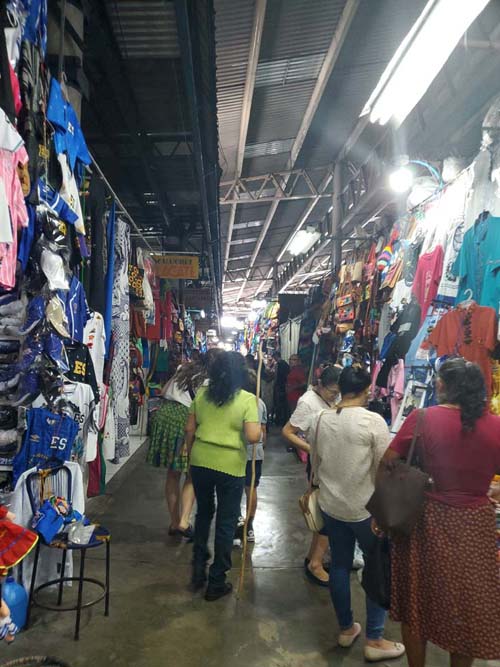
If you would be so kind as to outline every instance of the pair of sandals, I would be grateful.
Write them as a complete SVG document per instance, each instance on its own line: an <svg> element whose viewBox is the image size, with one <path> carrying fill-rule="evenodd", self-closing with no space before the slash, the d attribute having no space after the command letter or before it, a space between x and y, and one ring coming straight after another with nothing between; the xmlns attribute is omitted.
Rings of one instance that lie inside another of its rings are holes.
<svg viewBox="0 0 500 667"><path fill-rule="evenodd" d="M382 649L370 646L365 646L364 651L364 657L367 662L378 662L392 659L396 659L405 654L405 648L403 644L396 642L394 642L389 649ZM341 633L338 638L338 645L343 648L350 648L358 638L360 636L362 629L360 623L354 623L353 628L354 632L350 634Z"/></svg>

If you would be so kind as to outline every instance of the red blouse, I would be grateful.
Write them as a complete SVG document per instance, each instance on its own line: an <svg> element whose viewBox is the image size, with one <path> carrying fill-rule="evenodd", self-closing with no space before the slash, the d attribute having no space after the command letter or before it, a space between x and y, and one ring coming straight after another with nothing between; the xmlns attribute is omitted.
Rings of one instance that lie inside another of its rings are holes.
<svg viewBox="0 0 500 667"><path fill-rule="evenodd" d="M487 494L494 475L500 473L500 417L487 413L477 420L473 431L463 431L459 409L436 406L425 410L425 417L417 448L423 467L434 479L434 490L428 494L432 499L457 507L475 507L488 503ZM406 419L401 428L389 447L405 458L408 453L416 424L417 412L415 409Z"/></svg>

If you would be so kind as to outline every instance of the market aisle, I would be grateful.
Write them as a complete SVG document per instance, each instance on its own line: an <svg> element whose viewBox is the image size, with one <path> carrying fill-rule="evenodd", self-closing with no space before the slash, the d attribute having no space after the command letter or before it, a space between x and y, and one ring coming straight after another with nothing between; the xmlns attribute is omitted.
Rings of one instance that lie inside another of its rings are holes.
<svg viewBox="0 0 500 667"><path fill-rule="evenodd" d="M286 452L280 437L270 436L261 488L260 507L255 525L257 542L252 552L253 571L248 571L245 597L239 603L234 596L211 604L188 592L191 546L167 539L163 495L164 473L144 464L145 448L141 449L110 483L108 496L95 501L90 514L112 530L112 593L111 616L105 620L98 606L83 613L80 643L72 641L74 615L35 611L36 626L18 638L13 646L2 654L10 658L31 654L51 654L66 660L73 667L91 665L95 667L110 665L137 667L222 667L236 663L249 667L325 667L338 664L353 665L363 663L361 642L349 652L335 648L336 626L327 590L314 587L306 581L301 569L307 537L296 501L303 488L302 469L293 455ZM447 665L445 655L433 650L428 665ZM358 584L354 607L359 617L364 606ZM102 562L93 560L89 567L89 574L101 575ZM235 567L230 579L236 583L239 552L235 551ZM398 640L398 629L391 625L387 636ZM406 665L405 660L394 665Z"/></svg>

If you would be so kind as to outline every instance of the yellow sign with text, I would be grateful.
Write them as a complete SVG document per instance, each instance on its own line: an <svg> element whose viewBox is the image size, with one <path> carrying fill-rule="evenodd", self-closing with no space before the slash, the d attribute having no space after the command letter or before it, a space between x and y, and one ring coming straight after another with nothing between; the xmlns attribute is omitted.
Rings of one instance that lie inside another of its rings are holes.
<svg viewBox="0 0 500 667"><path fill-rule="evenodd" d="M168 255L157 255L153 256L154 263L154 272L158 277L172 279L199 279L199 257L195 255L180 255L170 254Z"/></svg>

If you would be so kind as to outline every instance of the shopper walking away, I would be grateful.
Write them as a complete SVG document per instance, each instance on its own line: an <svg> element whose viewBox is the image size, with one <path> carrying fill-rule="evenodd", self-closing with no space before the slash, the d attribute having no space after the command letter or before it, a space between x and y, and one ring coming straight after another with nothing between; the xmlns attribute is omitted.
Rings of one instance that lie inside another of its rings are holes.
<svg viewBox="0 0 500 667"><path fill-rule="evenodd" d="M424 667L427 643L431 641L450 653L452 667L469 667L475 658L494 660L500 658L500 615L498 609L500 584L495 533L495 510L487 496L493 476L500 471L500 417L487 413L485 381L478 365L459 359L453 359L445 362L439 370L436 385L439 405L426 409L416 447L421 467L433 478L433 489L428 492L423 515L409 538L393 540L391 616L402 623L402 630L410 667ZM417 411L413 411L406 419L383 459L382 465L407 456L417 420Z"/></svg>
<svg viewBox="0 0 500 667"><path fill-rule="evenodd" d="M330 573L330 592L340 628L339 646L349 648L361 633L361 625L354 620L351 604L350 575L356 539L365 555L370 552L376 539L371 529L371 518L365 508L374 490L374 479L379 464L388 446L390 438L388 427L382 417L365 409L369 399L371 379L369 374L361 368L351 367L344 369L340 375L339 384L342 400L335 408L321 412L315 416L311 428L317 435L313 445L313 471L319 483L319 504L322 511L332 554ZM366 597L367 615L365 656L368 661L375 661L396 658L404 654L404 646L383 639L386 611Z"/></svg>
<svg viewBox="0 0 500 667"><path fill-rule="evenodd" d="M310 482L311 471L310 454L314 433L311 429L311 425L315 416L321 411L334 405L339 395L339 388L338 383L341 369L333 366L328 366L323 369L316 385L299 398L296 409L283 429L282 434L295 448L307 452L308 458L307 477ZM324 570L323 560L328 547L328 539L325 531L321 533L313 533L309 552L304 562L305 573L313 583L327 587L329 580L329 574Z"/></svg>
<svg viewBox="0 0 500 667"><path fill-rule="evenodd" d="M165 493L170 519L169 536L180 535L190 540L194 537L190 519L194 502L194 491L189 472L189 463L187 449L185 445L185 430L189 408L197 390L206 378L205 358L202 358L199 363L187 362L179 367L177 371L162 390L162 395L166 399L153 418L147 461L155 467L167 467L167 473ZM181 490L181 476L185 474L185 480Z"/></svg>
<svg viewBox="0 0 500 667"><path fill-rule="evenodd" d="M290 366L290 371L287 377L286 384L286 394L289 411L289 414L293 413L297 405L299 398L307 391L307 380L306 371L299 356L300 355L291 355L289 360Z"/></svg>
<svg viewBox="0 0 500 667"><path fill-rule="evenodd" d="M206 566L210 556L207 544L212 520L216 511L216 522L214 560L210 568L205 600L213 601L231 592L233 586L226 581L226 573L232 567L231 554L245 480L247 457L247 443L258 443L261 437L261 430L255 396L243 389L247 382L248 371L243 356L235 352L225 352L216 357L209 369L209 383L207 387L202 387L193 401L186 427L186 439L191 455L191 471L197 503L197 509L194 538L192 584L195 590L203 587L207 579ZM217 496L217 511L215 507L215 496Z"/></svg>
<svg viewBox="0 0 500 667"><path fill-rule="evenodd" d="M245 476L245 491L247 507L250 507L247 529L247 542L255 542L255 534L253 524L256 513L258 500L257 491L261 478L264 455L264 450L267 434L267 409L263 400L259 397L258 402L258 416L261 427L261 437L256 446L255 476L254 491L250 499L250 491L252 475L252 465L254 445L250 444L247 447L247 460ZM248 375L248 379L244 389L254 395L256 395L257 387L257 376L255 372L250 371ZM243 535L245 520L243 516L239 517L237 529L235 535L235 539L243 540Z"/></svg>

